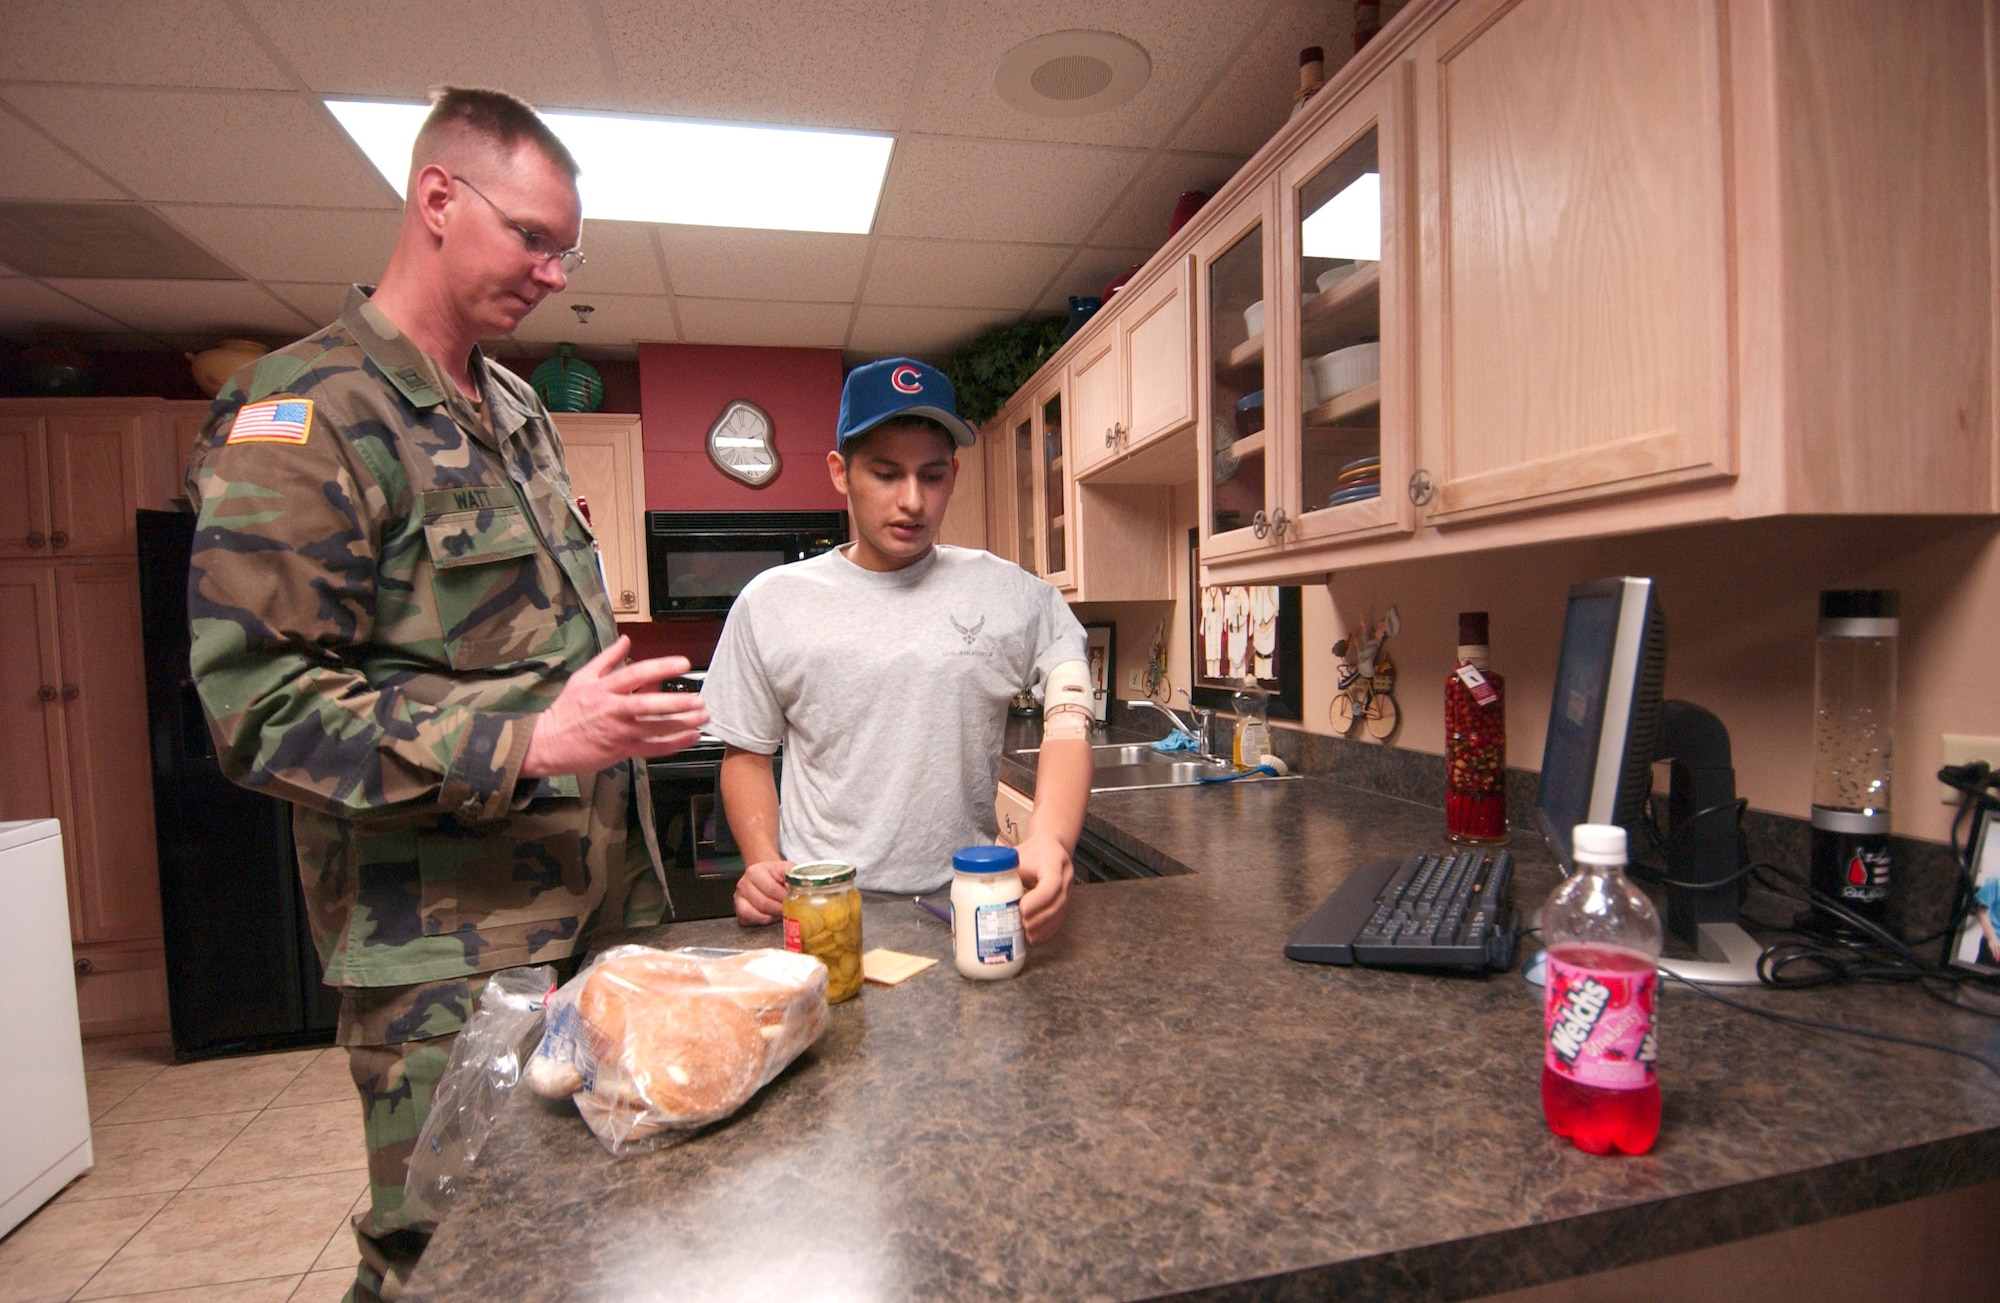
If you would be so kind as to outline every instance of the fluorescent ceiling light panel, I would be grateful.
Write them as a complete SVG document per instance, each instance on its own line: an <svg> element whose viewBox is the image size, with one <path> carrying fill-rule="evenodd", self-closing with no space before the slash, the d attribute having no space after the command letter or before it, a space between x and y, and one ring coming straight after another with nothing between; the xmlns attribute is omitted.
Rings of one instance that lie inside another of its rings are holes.
<svg viewBox="0 0 2000 1303"><path fill-rule="evenodd" d="M884 135L694 122L600 114L544 113L543 117L580 164L579 191L588 218L744 228L863 234L870 231L894 139ZM430 109L425 105L327 99L326 106L400 196L405 190L413 141Z"/></svg>
<svg viewBox="0 0 2000 1303"><path fill-rule="evenodd" d="M1375 261L1381 258L1381 209L1379 172L1366 172L1301 222L1302 252L1305 257Z"/></svg>

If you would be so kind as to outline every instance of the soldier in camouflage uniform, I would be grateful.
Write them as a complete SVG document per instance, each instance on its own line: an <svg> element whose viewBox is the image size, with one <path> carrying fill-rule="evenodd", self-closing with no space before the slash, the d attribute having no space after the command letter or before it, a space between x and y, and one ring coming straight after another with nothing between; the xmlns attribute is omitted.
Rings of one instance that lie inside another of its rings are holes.
<svg viewBox="0 0 2000 1303"><path fill-rule="evenodd" d="M527 384L479 355L476 339L509 332L543 295L563 286L580 222L572 160L527 106L494 92L445 91L417 143L399 246L374 298L357 286L338 322L243 369L221 391L187 477L200 516L190 575L192 667L225 770L236 782L292 801L299 864L325 980L342 991L339 1031L363 1105L373 1199L356 1226L363 1257L351 1299L395 1298L430 1231L401 1214L405 1169L437 1079L490 971L575 957L592 929L658 921L666 904L642 762L691 744L705 718L697 697L655 690L688 664L677 657L628 665L603 585L591 530L571 491L554 423Z"/></svg>

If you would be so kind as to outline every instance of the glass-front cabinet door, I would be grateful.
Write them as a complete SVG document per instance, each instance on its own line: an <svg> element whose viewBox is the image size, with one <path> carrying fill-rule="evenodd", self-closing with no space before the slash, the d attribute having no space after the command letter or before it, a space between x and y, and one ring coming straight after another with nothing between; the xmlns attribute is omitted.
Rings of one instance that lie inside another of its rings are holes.
<svg viewBox="0 0 2000 1303"><path fill-rule="evenodd" d="M1280 282L1288 305L1280 379L1287 401L1278 404L1291 437L1285 440L1290 460L1281 508L1289 518L1288 546L1352 535L1409 529L1409 351L1402 302L1409 267L1400 234L1401 114L1393 111L1407 74L1399 68L1331 119L1303 144L1281 174L1284 233Z"/></svg>
<svg viewBox="0 0 2000 1303"><path fill-rule="evenodd" d="M1011 531L1010 541L1016 562L1031 573L1038 573L1040 566L1037 551L1037 533L1036 465L1032 407L1023 405L1010 410L1005 435L1011 481L1010 503L1012 518L1005 526Z"/></svg>
<svg viewBox="0 0 2000 1303"><path fill-rule="evenodd" d="M1268 550L1273 542L1279 459L1270 445L1266 419L1269 372L1267 350L1268 235L1271 229L1271 192L1268 187L1245 198L1230 217L1217 225L1197 249L1199 365L1203 368L1199 415L1201 543L1203 561Z"/></svg>
<svg viewBox="0 0 2000 1303"><path fill-rule="evenodd" d="M1063 387L1059 383L1037 395L1034 408L1038 487L1040 492L1042 532L1040 556L1043 576L1060 588L1073 583L1074 541L1069 508L1071 497L1069 482L1070 462L1067 452Z"/></svg>

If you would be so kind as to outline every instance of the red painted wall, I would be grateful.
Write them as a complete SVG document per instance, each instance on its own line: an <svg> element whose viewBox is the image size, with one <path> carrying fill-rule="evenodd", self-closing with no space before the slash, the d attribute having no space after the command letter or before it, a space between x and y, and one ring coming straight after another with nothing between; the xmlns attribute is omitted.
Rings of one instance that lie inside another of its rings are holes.
<svg viewBox="0 0 2000 1303"><path fill-rule="evenodd" d="M832 488L825 466L826 454L832 450L843 376L840 350L640 343L639 348L640 408L646 452L647 508L653 510L840 510L846 503ZM728 402L739 399L754 403L771 417L781 469L776 480L755 489L723 475L707 457L707 433Z"/></svg>
<svg viewBox="0 0 2000 1303"><path fill-rule="evenodd" d="M648 510L845 510L845 501L832 487L824 462L832 447L844 374L839 350L640 343L638 367L639 400L645 449L646 505ZM729 401L752 401L771 417L781 469L777 479L760 489L744 485L718 471L706 453L708 431ZM635 657L683 655L697 667L707 666L721 632L721 620L659 620L621 626L633 639Z"/></svg>

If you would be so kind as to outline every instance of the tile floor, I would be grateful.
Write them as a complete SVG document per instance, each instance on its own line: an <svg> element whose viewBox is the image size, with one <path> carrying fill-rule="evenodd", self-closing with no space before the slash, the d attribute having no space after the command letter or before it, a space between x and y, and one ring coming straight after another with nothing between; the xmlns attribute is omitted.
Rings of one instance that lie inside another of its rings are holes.
<svg viewBox="0 0 2000 1303"><path fill-rule="evenodd" d="M366 1171L359 1106L342 1049L311 1049L174 1066L166 1049L104 1043L85 1046L96 1166L0 1241L0 1303L141 1299L155 1303L336 1303L352 1282L357 1256L349 1219L366 1203Z"/></svg>

